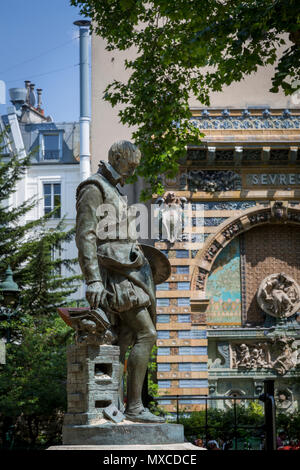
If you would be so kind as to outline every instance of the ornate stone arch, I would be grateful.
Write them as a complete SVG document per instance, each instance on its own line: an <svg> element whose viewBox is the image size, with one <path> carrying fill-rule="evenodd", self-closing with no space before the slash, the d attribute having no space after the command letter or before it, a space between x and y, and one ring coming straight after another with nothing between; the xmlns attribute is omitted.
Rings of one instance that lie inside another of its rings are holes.
<svg viewBox="0 0 300 470"><path fill-rule="evenodd" d="M268 224L293 224L300 225L300 208L291 205L286 201L271 201L268 205L262 206L256 206L246 210L239 216L228 219L218 227L218 231L210 236L206 241L202 249L201 248L194 259L194 266L191 278L191 300L192 310L201 310L201 305L207 304L208 300L205 293L207 280L216 258L223 249L227 245L237 236L258 226Z"/></svg>

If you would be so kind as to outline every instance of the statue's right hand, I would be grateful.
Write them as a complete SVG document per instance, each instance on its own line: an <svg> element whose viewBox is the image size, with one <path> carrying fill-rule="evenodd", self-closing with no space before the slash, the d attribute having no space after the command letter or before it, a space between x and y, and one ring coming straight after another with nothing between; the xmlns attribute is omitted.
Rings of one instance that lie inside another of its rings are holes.
<svg viewBox="0 0 300 470"><path fill-rule="evenodd" d="M99 281L95 281L87 286L86 293L86 298L89 303L91 308L97 308L100 302L102 291L103 293L104 288L103 283Z"/></svg>

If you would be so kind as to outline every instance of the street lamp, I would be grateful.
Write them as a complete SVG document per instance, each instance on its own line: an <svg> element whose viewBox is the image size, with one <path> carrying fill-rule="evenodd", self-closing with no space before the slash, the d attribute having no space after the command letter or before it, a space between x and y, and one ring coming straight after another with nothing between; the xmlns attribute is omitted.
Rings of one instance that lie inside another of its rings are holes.
<svg viewBox="0 0 300 470"><path fill-rule="evenodd" d="M10 343L11 330L10 326L11 322L11 317L17 314L17 309L19 302L19 296L20 290L18 285L13 279L13 273L9 265L5 273L5 277L4 281L0 283L0 294L2 294L2 298L3 306L0 306L0 316L4 316L7 320L9 324L7 331L7 343Z"/></svg>

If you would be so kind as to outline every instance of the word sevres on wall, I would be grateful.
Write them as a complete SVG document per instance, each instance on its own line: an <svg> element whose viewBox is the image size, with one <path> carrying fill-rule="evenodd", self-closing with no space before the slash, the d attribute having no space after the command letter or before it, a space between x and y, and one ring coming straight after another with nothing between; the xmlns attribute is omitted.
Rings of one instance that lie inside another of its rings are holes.
<svg viewBox="0 0 300 470"><path fill-rule="evenodd" d="M284 174L280 173L263 173L259 174L246 174L246 181L248 185L258 186L265 185L263 186L270 185L274 185L278 186L279 185L283 186L294 185L300 185L300 173L288 173Z"/></svg>

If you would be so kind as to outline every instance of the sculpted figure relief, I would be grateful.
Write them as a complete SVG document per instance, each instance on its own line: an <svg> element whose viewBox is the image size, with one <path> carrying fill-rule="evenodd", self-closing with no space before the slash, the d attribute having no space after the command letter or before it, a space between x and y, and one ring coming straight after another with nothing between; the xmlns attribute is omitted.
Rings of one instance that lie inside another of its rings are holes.
<svg viewBox="0 0 300 470"><path fill-rule="evenodd" d="M295 338L288 338L284 336L279 336L262 343L236 344L231 344L231 360L232 368L255 369L259 369L263 368L268 369L274 369L279 375L283 375L293 368L297 367L300 363L299 352L299 345Z"/></svg>
<svg viewBox="0 0 300 470"><path fill-rule="evenodd" d="M269 276L263 280L258 290L257 297L258 302L263 311L275 317L280 318L288 317L295 313L300 308L300 289L295 280L283 273L277 273Z"/></svg>
<svg viewBox="0 0 300 470"><path fill-rule="evenodd" d="M85 318L86 327L93 328L92 321L99 330L100 324L107 331L112 343L120 346L121 376L124 370L125 355L130 345L131 349L127 364L128 377L127 382L127 402L125 412L126 419L139 422L164 422L163 418L155 416L143 406L141 395L143 383L146 372L151 350L156 340L156 331L155 327L156 317L155 283L162 283L170 275L170 265L166 257L153 247L138 244L131 232L121 231L121 224L126 223L126 217L122 219L127 206L117 186L119 182L122 187L127 177L133 174L140 161L140 151L130 142L123 141L113 144L109 151L108 162L101 161L98 172L81 183L77 190L77 205L76 240L81 268L87 285L86 296L94 317ZM106 236L100 236L99 227L107 215L104 210L113 207L114 219L110 218ZM120 410L124 411L121 403Z"/></svg>
<svg viewBox="0 0 300 470"><path fill-rule="evenodd" d="M161 228L161 233L160 239L166 239L172 243L173 243L178 239L182 239L183 217L183 207L187 200L187 199L182 197L180 198L176 197L175 192L169 192L165 197L161 197L157 199L156 204L158 204L160 208Z"/></svg>

